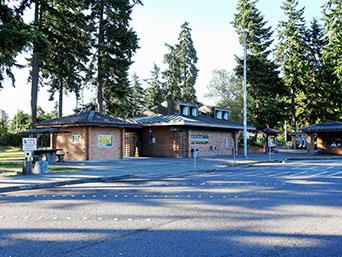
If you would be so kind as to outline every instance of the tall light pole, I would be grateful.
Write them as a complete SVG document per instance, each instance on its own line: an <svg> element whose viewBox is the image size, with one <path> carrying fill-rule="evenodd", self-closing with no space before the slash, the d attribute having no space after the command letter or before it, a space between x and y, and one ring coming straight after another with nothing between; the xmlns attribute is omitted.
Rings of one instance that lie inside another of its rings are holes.
<svg viewBox="0 0 342 257"><path fill-rule="evenodd" d="M243 94L243 98L244 102L243 111L244 117L243 121L244 129L244 158L248 159L247 158L247 97L246 78L246 33L249 31L246 28L242 30L244 38L244 75Z"/></svg>

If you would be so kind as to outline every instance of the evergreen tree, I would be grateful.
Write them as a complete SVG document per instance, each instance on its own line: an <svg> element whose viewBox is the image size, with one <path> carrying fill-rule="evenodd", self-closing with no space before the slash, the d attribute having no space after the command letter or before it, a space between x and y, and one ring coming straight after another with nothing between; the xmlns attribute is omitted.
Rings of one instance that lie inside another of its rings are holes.
<svg viewBox="0 0 342 257"><path fill-rule="evenodd" d="M327 0L327 1L323 8L324 17L323 18L325 30L325 38L327 41L327 45L323 52L323 69L322 73L323 79L323 85L325 89L324 94L327 103L326 107L326 111L324 119L342 120L342 20L342 5L341 1L333 0Z"/></svg>
<svg viewBox="0 0 342 257"><path fill-rule="evenodd" d="M187 21L181 27L181 31L179 35L178 42L177 44L173 46L167 44L169 51L164 57L164 62L168 66L166 70L163 74L166 81L166 98L176 99L181 100L192 102L196 102L196 92L194 87L198 73L198 69L196 68L196 64L198 60L195 48L194 47L191 35L191 30Z"/></svg>
<svg viewBox="0 0 342 257"><path fill-rule="evenodd" d="M317 19L313 19L310 28L307 30L306 43L308 47L308 50L306 54L306 58L308 66L306 72L306 84L304 88L305 96L302 103L304 107L305 111L298 118L307 124L312 124L320 122L325 115L326 109L329 104L325 98L325 91L330 89L326 88L324 82L323 84L322 73L323 66L322 59L322 55L323 51L326 46L326 40L324 40L323 31L322 26L318 23Z"/></svg>
<svg viewBox="0 0 342 257"><path fill-rule="evenodd" d="M85 63L89 60L88 59L90 45L89 34L86 29L87 29L86 17L83 13L85 7L82 1L72 1L68 0L61 3L55 3L55 7L53 12L49 11L44 12L42 19L42 30L44 34L49 42L49 51L41 55L41 69L43 77L47 79L46 84L50 86L51 100L57 90L59 93L59 117L62 117L63 103L63 98L64 90L75 93L78 99L80 88L84 79L82 76L86 71Z"/></svg>
<svg viewBox="0 0 342 257"><path fill-rule="evenodd" d="M342 84L342 2L338 0L327 0L326 4L323 6L324 18L323 18L325 26L328 39L328 45L324 54L326 59L329 59L332 63L334 67L334 72Z"/></svg>
<svg viewBox="0 0 342 257"><path fill-rule="evenodd" d="M297 9L298 4L298 0L284 0L282 7L287 20L279 22L277 54L277 59L281 66L281 69L285 86L289 89L290 96L292 129L297 130L305 124L298 124L298 116L305 112L305 107L302 103L305 96L305 90L304 92L306 77L307 63L306 58L307 48L305 40L306 31L304 17L303 19L304 8Z"/></svg>
<svg viewBox="0 0 342 257"><path fill-rule="evenodd" d="M194 49L193 41L191 35L191 30L188 22L184 22L181 27L181 31L178 39L178 43L176 46L176 51L179 62L180 76L181 98L186 101L192 102L196 102L196 92L194 87L196 82L196 80L198 73L198 69L196 68L196 64L198 60L195 48Z"/></svg>
<svg viewBox="0 0 342 257"><path fill-rule="evenodd" d="M14 87L15 82L15 78L11 70L13 66L14 67L24 67L16 63L15 57L24 50L25 46L29 43L30 37L31 35L29 26L24 23L22 18L20 14L11 8L5 3L8 1L0 1L0 90L2 87L2 82L4 78L4 74L11 78Z"/></svg>
<svg viewBox="0 0 342 257"><path fill-rule="evenodd" d="M128 70L132 62L131 58L138 47L138 39L136 34L130 27L129 21L133 6L138 1L132 2L125 0L90 0L91 20L91 24L94 28L93 35L94 40L93 47L96 52L92 66L97 70L93 72L96 76L96 84L98 91L98 95L97 99L99 112L103 112L104 108L103 103L103 99L106 105L107 112L116 116L122 116L126 112L125 108L129 94L129 89Z"/></svg>
<svg viewBox="0 0 342 257"><path fill-rule="evenodd" d="M9 124L9 119L8 115L4 110L0 110L0 135L2 135L8 132Z"/></svg>
<svg viewBox="0 0 342 257"><path fill-rule="evenodd" d="M144 91L142 87L141 86L140 80L137 74L135 73L134 72L132 79L132 85L130 89L130 111L129 116L134 117L132 116L136 116L142 113L143 112L144 100Z"/></svg>
<svg viewBox="0 0 342 257"><path fill-rule="evenodd" d="M167 68L163 73L163 77L165 80L165 95L166 99L180 99L182 94L181 95L180 78L180 66L179 59L178 59L176 47L166 44L167 47L169 51L168 53L164 55L164 62L167 66Z"/></svg>
<svg viewBox="0 0 342 257"><path fill-rule="evenodd" d="M247 49L249 54L262 55L267 58L270 52L269 49L273 41L272 38L273 33L271 27L266 26L267 23L256 6L257 0L239 0L236 8L237 12L234 16L234 20L232 24L236 30L239 36L239 40L241 45L243 45L244 38L243 33L243 29L248 29L248 33L246 35L246 43L248 47Z"/></svg>
<svg viewBox="0 0 342 257"><path fill-rule="evenodd" d="M32 128L36 128L37 118L37 106L38 102L39 80L39 75L41 64L41 55L49 49L49 43L46 38L42 30L43 27L42 24L43 13L47 11L53 12L54 3L50 0L22 0L20 5L18 9L21 14L28 8L30 8L34 3L34 20L31 25L32 29L31 33L32 41L31 39L32 47L32 57L30 63L32 68L30 76L31 84L31 124Z"/></svg>
<svg viewBox="0 0 342 257"><path fill-rule="evenodd" d="M161 80L161 74L160 69L155 63L151 72L151 74L150 78L146 80L148 86L144 91L144 110L148 110L158 105L166 99L164 96L164 85L162 81Z"/></svg>
<svg viewBox="0 0 342 257"><path fill-rule="evenodd" d="M243 45L243 29L247 28L246 39L246 46L248 50L247 61L247 76L248 118L249 122L255 125L257 129L262 129L266 127L276 127L283 118L284 112L284 103L283 99L286 92L284 87L279 77L278 68L274 61L270 60L269 53L269 47L272 43L272 34L271 27L267 27L263 17L256 7L256 1L248 0L239 0L233 24L239 36L240 42ZM242 82L243 76L243 59L236 57L238 65L235 69L236 74Z"/></svg>

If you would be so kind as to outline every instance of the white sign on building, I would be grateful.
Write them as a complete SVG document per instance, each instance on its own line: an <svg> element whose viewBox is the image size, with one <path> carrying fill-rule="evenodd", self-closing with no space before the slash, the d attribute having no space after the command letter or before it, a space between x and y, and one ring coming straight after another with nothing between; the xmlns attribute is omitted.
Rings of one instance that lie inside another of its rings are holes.
<svg viewBox="0 0 342 257"><path fill-rule="evenodd" d="M37 139L35 138L23 138L22 142L23 148L22 150L26 152L29 151L33 151L37 149Z"/></svg>
<svg viewBox="0 0 342 257"><path fill-rule="evenodd" d="M234 148L234 142L233 138L226 138L226 143L225 141L226 145L226 148Z"/></svg>

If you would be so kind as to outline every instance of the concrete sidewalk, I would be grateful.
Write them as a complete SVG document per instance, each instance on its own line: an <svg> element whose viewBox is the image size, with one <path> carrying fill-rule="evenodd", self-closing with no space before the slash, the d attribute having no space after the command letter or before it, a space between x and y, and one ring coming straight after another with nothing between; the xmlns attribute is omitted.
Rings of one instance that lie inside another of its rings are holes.
<svg viewBox="0 0 342 257"><path fill-rule="evenodd" d="M233 158L225 158L213 157L211 158L199 158L194 168L194 159L156 158L132 158L120 160L108 161L100 161L66 162L58 165L70 167L76 167L83 168L85 171L62 173L51 173L43 175L0 177L0 192L45 188L74 184L112 180L121 180L131 178L150 178L164 176L173 176L182 175L186 173L210 171L223 169L227 169L234 164ZM271 155L272 161L280 161L292 159L308 159L312 160L323 159L342 159L342 156L338 156L308 155L300 153L277 153ZM237 156L236 161L236 165L246 165L268 161L268 155L264 154L250 154L246 160L241 156Z"/></svg>

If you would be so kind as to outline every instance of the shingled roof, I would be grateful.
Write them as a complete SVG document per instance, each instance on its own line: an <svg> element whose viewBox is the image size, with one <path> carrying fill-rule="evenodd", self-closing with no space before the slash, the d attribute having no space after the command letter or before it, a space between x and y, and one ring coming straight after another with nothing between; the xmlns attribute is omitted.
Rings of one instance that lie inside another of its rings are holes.
<svg viewBox="0 0 342 257"><path fill-rule="evenodd" d="M181 125L186 126L208 127L217 128L239 129L243 129L243 124L238 123L230 121L217 119L207 116L203 115L199 115L195 117L191 116L185 116L176 114L170 115L162 115L156 114L158 115L146 116L141 116L129 119L134 122L139 123L145 126L169 126L173 125L177 126ZM255 130L255 128L251 126L247 126L249 130Z"/></svg>
<svg viewBox="0 0 342 257"><path fill-rule="evenodd" d="M313 133L332 132L342 132L342 122L329 120L319 124L315 124L304 128L301 130L307 133Z"/></svg>
<svg viewBox="0 0 342 257"><path fill-rule="evenodd" d="M129 128L138 128L142 126L133 122L129 121L119 118L115 118L109 115L103 114L97 112L91 111L87 111L85 112L81 112L77 114L67 116L59 118L51 119L43 121L38 124L38 127L61 127L80 126L84 125L89 126L114 127Z"/></svg>

